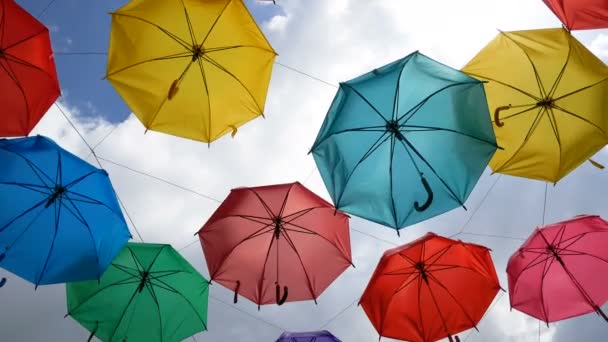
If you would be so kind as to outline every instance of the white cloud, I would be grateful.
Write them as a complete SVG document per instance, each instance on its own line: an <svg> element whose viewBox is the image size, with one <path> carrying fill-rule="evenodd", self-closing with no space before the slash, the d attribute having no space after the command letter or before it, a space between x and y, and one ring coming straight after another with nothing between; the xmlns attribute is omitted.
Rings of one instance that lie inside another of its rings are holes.
<svg viewBox="0 0 608 342"><path fill-rule="evenodd" d="M336 84L418 50L453 67L460 67L497 33L496 29L525 29L560 25L540 1L518 0L509 1L487 0L456 1L348 0L281 0L282 14L262 24L279 55L278 61ZM267 118L256 120L241 128L235 138L225 137L208 147L203 144L153 132L144 133L142 125L132 116L116 127L102 119L91 119L74 108L64 106L87 140L94 144L115 128L112 134L98 149L99 156L154 175L222 200L231 188L303 180L315 166L312 158L307 155L335 93L335 89L276 65L267 103ZM360 308L349 305L359 297L383 251L391 245L354 231L351 235L355 269L349 269L320 297L318 307L309 302L266 307L258 314L256 306L244 300L234 307L210 300L209 332L196 336L199 341L271 341L280 334L280 330L241 313L236 308L290 330L315 330L347 308L326 327L346 342L373 341L378 336ZM215 202L102 161L136 225L146 241L171 243L178 248L193 241L193 233L198 230L216 207ZM43 287L33 294L33 288L12 276L0 293L0 302L5 309L0 310L0 329L6 341L83 341L89 334L69 319L65 319L64 290L62 286ZM504 235L525 238L541 220L544 184L503 176L464 231ZM584 212L608 215L608 208L597 199L604 198L605 173L586 164L554 188L550 188L546 221L550 222ZM399 240L392 230L355 218L351 222L352 228L395 243L403 243L430 230L447 236L458 231L476 208L496 178L485 174L467 203L468 212L459 209L404 230ZM480 333L473 332L470 341L537 341L537 322L520 313L508 311L508 298L506 294L480 324ZM82 156L88 156L87 149L57 109L53 107L35 130L55 139L64 147ZM487 245L494 250L493 256L503 287L507 288L505 272L507 258L521 241L461 235L462 239ZM181 251L203 275L208 276L199 244L195 244ZM558 326L543 330L543 341L574 333L578 321L574 318L564 331ZM305 185L322 196L329 198L316 171ZM232 293L215 284L210 288L213 296L231 304ZM608 155L600 153L599 161L608 162ZM598 320L597 335L603 326Z"/></svg>
<svg viewBox="0 0 608 342"><path fill-rule="evenodd" d="M593 52L598 56L603 59L608 59L608 34L599 34L593 41L591 44L590 49Z"/></svg>

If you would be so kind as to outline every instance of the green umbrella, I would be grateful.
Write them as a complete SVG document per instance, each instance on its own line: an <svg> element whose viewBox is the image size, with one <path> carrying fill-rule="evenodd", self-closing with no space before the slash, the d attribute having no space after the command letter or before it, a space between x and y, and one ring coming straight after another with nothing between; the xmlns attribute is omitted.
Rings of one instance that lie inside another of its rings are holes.
<svg viewBox="0 0 608 342"><path fill-rule="evenodd" d="M179 341L207 329L208 283L171 245L139 243L128 243L107 269L99 281L95 280L67 284L67 294L68 314L91 332L91 337L96 336L103 341Z"/></svg>

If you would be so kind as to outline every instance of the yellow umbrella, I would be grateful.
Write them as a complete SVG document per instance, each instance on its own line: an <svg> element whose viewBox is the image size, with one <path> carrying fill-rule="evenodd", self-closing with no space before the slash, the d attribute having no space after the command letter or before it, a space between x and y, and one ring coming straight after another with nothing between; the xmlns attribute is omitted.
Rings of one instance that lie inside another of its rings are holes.
<svg viewBox="0 0 608 342"><path fill-rule="evenodd" d="M487 82L485 87L498 145L505 149L496 151L489 165L494 172L529 178L556 182L573 170L608 143L608 67L564 29L542 29L524 31L502 32L473 58L463 69L465 73Z"/></svg>
<svg viewBox="0 0 608 342"><path fill-rule="evenodd" d="M273 64L276 53L268 42L241 0L174 0L170 1L132 0L113 14L106 77L146 128L152 130L199 141L210 142L231 131L234 135L238 127L263 114Z"/></svg>

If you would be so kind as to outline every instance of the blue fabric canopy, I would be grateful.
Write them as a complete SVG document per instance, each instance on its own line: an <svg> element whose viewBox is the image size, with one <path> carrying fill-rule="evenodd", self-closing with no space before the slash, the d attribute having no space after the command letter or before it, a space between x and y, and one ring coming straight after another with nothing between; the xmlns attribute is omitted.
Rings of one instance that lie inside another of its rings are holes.
<svg viewBox="0 0 608 342"><path fill-rule="evenodd" d="M0 266L37 285L98 279L121 249L131 237L107 173L64 150L51 140L42 136L0 140Z"/></svg>
<svg viewBox="0 0 608 342"><path fill-rule="evenodd" d="M321 331L309 332L284 332L275 342L342 342L329 332L325 330Z"/></svg>
<svg viewBox="0 0 608 342"><path fill-rule="evenodd" d="M349 81L341 84L311 151L330 196L338 209L398 230L463 205L497 148L485 94L483 83L463 73L415 52L401 59Z"/></svg>

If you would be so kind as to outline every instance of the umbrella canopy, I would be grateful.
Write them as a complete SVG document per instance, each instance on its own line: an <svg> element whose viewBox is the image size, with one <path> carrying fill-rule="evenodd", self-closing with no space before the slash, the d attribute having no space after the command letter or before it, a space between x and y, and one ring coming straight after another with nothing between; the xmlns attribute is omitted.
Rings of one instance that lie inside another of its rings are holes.
<svg viewBox="0 0 608 342"><path fill-rule="evenodd" d="M131 236L121 211L107 173L66 151L51 140L42 136L0 140L0 164L2 168L0 175L0 251L0 266L35 284L49 284L94 279L98 279Z"/></svg>
<svg viewBox="0 0 608 342"><path fill-rule="evenodd" d="M103 275L100 281L90 281L66 284L68 313L70 316L91 332L91 338L95 336L104 341L181 341L199 332L207 330L208 282L174 249L169 245L158 244L128 243Z"/></svg>
<svg viewBox="0 0 608 342"><path fill-rule="evenodd" d="M597 311L607 322L608 318L600 308L608 299L608 290L605 285L608 272L608 223L598 216L582 215L569 220L555 223L536 229L523 245L510 257L507 267L511 307L545 322L553 322Z"/></svg>
<svg viewBox="0 0 608 342"><path fill-rule="evenodd" d="M235 291L235 304L238 293L259 305L315 299L352 263L350 244L348 217L299 183L291 183L258 187L233 189L226 199L198 232L212 280Z"/></svg>
<svg viewBox="0 0 608 342"><path fill-rule="evenodd" d="M493 115L495 131L498 143L504 150L497 151L490 163L492 170L499 173L554 182L558 181L602 148L607 142L608 121L605 115L608 105L608 67L588 50L565 29L543 29L523 31L502 32L484 48L462 70L481 80L490 81L485 85L490 111Z"/></svg>
<svg viewBox="0 0 608 342"><path fill-rule="evenodd" d="M134 113L147 129L204 142L211 142L229 132L236 133L237 127L263 114L275 53L241 0L198 1L194 0L172 1L132 0L113 14L108 57L107 78Z"/></svg>
<svg viewBox="0 0 608 342"><path fill-rule="evenodd" d="M452 336L460 332L476 326L488 308L500 288L488 247L453 240L428 233L423 237L405 245L387 250L382 257L360 301L361 305L380 336L410 341L435 341L448 337L452 342Z"/></svg>
<svg viewBox="0 0 608 342"><path fill-rule="evenodd" d="M406 57L349 81L341 84L311 151L329 193L337 208L351 214L397 229L417 223L463 205L497 147L488 112L483 83L416 52Z"/></svg>
<svg viewBox="0 0 608 342"><path fill-rule="evenodd" d="M284 332L275 342L342 342L334 336L329 332L325 330L322 331L308 332L301 332L297 333L291 332Z"/></svg>
<svg viewBox="0 0 608 342"><path fill-rule="evenodd" d="M2 114L0 118L0 137L27 136L58 97L60 92L48 29L41 23L12 0L0 0L0 65L0 104L2 108Z"/></svg>
<svg viewBox="0 0 608 342"><path fill-rule="evenodd" d="M608 28L608 2L605 0L542 0L569 30L574 30L597 29Z"/></svg>

